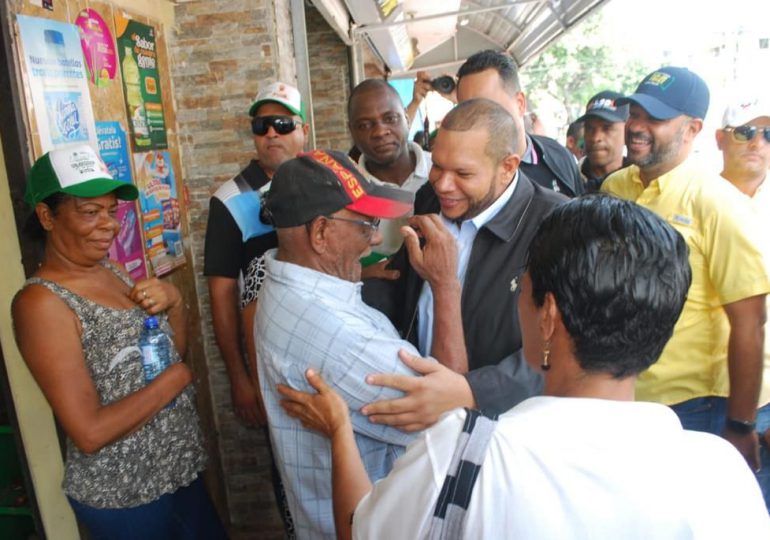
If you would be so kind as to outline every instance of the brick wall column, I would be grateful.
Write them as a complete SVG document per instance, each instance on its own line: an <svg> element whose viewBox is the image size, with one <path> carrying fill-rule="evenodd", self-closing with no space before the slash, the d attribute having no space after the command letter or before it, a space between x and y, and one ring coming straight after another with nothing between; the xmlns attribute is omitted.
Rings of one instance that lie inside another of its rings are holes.
<svg viewBox="0 0 770 540"><path fill-rule="evenodd" d="M282 526L273 501L267 443L261 431L244 427L232 413L228 378L214 338L206 280L203 274L203 250L210 197L221 184L236 175L255 155L247 111L261 84L278 80L297 84L289 0L181 0L176 7L176 26L169 37L170 63L176 104L183 178L189 192L190 203L188 213L193 260L201 317L201 329L209 371L217 433L208 434L218 439L233 538L282 538ZM306 7L308 47L312 53L311 81L319 146L347 150L350 144L346 123L346 103L350 85L346 47L313 7Z"/></svg>
<svg viewBox="0 0 770 540"><path fill-rule="evenodd" d="M176 5L176 26L169 37L172 78L176 103L183 177L191 198L188 212L193 260L201 317L201 328L211 381L212 396L218 432L210 435L218 438L233 538L282 538L282 526L273 502L267 443L261 431L243 426L232 412L228 377L214 339L206 280L203 274L203 251L209 199L219 185L237 174L255 155L247 110L260 86L279 79L296 85L296 75L288 0L193 0Z"/></svg>
<svg viewBox="0 0 770 540"><path fill-rule="evenodd" d="M320 148L330 148L346 152L352 144L347 127L347 101L350 91L350 70L348 64L348 48L326 22L318 10L312 7L306 7L306 21L308 49L311 55L310 68L316 138L316 145Z"/></svg>

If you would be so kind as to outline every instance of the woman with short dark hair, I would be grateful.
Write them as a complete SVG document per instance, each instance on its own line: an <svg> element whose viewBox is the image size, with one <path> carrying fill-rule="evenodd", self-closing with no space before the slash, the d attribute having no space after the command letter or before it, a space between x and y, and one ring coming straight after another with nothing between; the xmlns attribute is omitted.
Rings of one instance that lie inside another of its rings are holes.
<svg viewBox="0 0 770 540"><path fill-rule="evenodd" d="M684 431L675 414L662 404L634 402L635 376L655 362L672 333L683 306L691 278L685 241L659 217L635 204L606 196L588 196L559 205L541 224L531 244L527 271L511 288L517 292L525 358L544 378L544 396L530 398L492 421L471 410L452 410L414 442L396 463L390 475L372 487L358 459L346 407L314 371L308 371L308 380L320 393L306 394L282 387L286 409L306 425L330 436L334 460L333 479L335 517L339 538L442 538L611 539L770 538L770 523L756 482L741 455L727 442L710 434Z"/></svg>

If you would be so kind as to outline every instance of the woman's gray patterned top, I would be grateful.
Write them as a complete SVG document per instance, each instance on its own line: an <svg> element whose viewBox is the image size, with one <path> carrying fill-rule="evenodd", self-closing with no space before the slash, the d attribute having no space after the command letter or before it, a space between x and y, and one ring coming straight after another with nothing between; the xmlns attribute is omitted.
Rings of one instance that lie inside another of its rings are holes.
<svg viewBox="0 0 770 540"><path fill-rule="evenodd" d="M79 502L98 508L126 508L148 503L191 483L205 466L206 457L194 401L194 392L190 384L175 400L174 405L163 409L142 428L90 455L84 454L68 439L63 487L66 494ZM141 352L138 345L146 314L141 308L117 309L100 305L48 280L32 277L24 285L43 285L61 298L79 318L82 328L81 340L86 364L102 404L108 404L121 399L145 386ZM161 328L171 336L171 328L164 314L159 320ZM129 285L134 285L110 264L104 263ZM173 362L181 361L175 347L173 351Z"/></svg>

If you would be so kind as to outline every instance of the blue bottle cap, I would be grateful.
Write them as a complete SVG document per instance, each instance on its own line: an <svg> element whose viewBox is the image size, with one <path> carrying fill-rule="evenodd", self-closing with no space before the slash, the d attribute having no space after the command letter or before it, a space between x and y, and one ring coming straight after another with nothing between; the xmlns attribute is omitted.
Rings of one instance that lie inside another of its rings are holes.
<svg viewBox="0 0 770 540"><path fill-rule="evenodd" d="M158 320L156 316L147 316L144 321L144 327L147 329L155 329L159 327L159 325Z"/></svg>

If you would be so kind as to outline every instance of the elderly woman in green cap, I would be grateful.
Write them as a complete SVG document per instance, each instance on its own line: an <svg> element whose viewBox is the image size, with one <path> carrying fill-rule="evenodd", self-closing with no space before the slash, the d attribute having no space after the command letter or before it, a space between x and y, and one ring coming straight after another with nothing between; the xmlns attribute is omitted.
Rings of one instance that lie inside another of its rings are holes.
<svg viewBox="0 0 770 540"><path fill-rule="evenodd" d="M221 538L225 535L200 477L206 461L191 385L192 373L180 358L186 347L186 312L182 296L173 285L154 278L133 283L123 268L107 259L108 250L120 228L115 216L118 200L136 200L138 190L131 184L114 180L92 148L82 144L48 152L35 162L29 174L25 199L34 209L33 219L44 237L43 263L16 296L12 307L17 343L28 366L68 437L63 488L80 522L88 528L93 539ZM145 379L139 340L146 316L153 315L173 341L170 366L148 383Z"/></svg>

